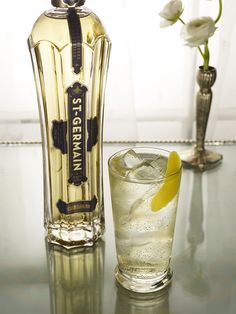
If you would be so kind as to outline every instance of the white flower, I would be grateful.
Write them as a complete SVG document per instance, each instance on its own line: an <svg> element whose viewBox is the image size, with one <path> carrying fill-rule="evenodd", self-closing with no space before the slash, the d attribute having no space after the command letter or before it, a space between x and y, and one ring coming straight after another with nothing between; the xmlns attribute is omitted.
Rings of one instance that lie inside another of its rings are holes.
<svg viewBox="0 0 236 314"><path fill-rule="evenodd" d="M186 45L190 46L191 47L197 47L203 44L205 44L208 39L209 38L214 35L216 28L214 20L210 17L201 17L190 21L191 22L187 23L182 27L181 32L181 38L185 41Z"/></svg>
<svg viewBox="0 0 236 314"><path fill-rule="evenodd" d="M171 25L177 22L178 19L181 15L183 11L183 7L182 2L181 0L171 0L170 2L166 4L164 8L159 14L164 20L161 21L160 26L162 27L166 27Z"/></svg>

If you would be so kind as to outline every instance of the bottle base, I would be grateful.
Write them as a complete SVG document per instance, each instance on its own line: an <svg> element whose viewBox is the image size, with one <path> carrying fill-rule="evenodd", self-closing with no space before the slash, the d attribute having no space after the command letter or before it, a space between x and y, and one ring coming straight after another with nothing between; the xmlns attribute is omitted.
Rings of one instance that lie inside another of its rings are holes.
<svg viewBox="0 0 236 314"><path fill-rule="evenodd" d="M47 236L47 242L63 246L67 249L79 247L92 247L101 237L104 233L104 226L95 224L92 228L91 225L87 225L72 227L68 228L60 226L57 224L53 225L51 224L48 226L46 226Z"/></svg>
<svg viewBox="0 0 236 314"><path fill-rule="evenodd" d="M148 279L144 279L130 278L132 277L126 275L121 272L118 266L115 269L115 277L118 283L126 289L127 289L134 292L143 293L150 293L158 291L163 289L170 284L172 279L173 273L171 269L169 268L165 274L165 275L160 278Z"/></svg>

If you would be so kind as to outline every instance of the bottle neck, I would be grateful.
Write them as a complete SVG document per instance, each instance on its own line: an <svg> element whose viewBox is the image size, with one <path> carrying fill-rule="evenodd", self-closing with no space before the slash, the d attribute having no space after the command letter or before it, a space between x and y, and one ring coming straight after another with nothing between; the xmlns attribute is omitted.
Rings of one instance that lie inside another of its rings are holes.
<svg viewBox="0 0 236 314"><path fill-rule="evenodd" d="M51 0L51 2L54 7L63 8L71 8L78 7L84 5L85 1L86 0Z"/></svg>

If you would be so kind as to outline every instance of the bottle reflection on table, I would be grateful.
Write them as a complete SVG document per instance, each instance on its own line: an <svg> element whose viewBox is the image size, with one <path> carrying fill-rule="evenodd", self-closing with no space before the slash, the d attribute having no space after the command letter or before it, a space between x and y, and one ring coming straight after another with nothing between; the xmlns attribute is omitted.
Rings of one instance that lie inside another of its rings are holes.
<svg viewBox="0 0 236 314"><path fill-rule="evenodd" d="M116 305L115 314L169 314L169 297L168 288L158 292L148 294L144 294L132 292L125 289L118 284L117 285L117 290Z"/></svg>
<svg viewBox="0 0 236 314"><path fill-rule="evenodd" d="M104 266L105 246L103 241L101 240L92 248L79 248L67 250L64 248L54 244L51 244L46 241L46 245L50 285L51 307L51 314L102 314L102 301L104 277Z"/></svg>

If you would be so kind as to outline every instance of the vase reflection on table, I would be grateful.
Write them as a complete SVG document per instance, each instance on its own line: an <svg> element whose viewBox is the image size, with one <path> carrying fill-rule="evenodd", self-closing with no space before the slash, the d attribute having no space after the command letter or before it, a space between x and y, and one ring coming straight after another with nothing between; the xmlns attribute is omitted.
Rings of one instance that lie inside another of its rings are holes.
<svg viewBox="0 0 236 314"><path fill-rule="evenodd" d="M223 156L213 151L207 150L205 148L205 139L208 121L212 102L212 91L211 89L215 82L216 81L217 73L216 69L213 67L209 67L206 71L203 67L199 67L197 77L197 81L200 88L197 94L196 105L196 144L194 148L188 151L181 153L181 158L186 166L191 167L198 169L202 171L213 168L219 165L223 158Z"/></svg>

